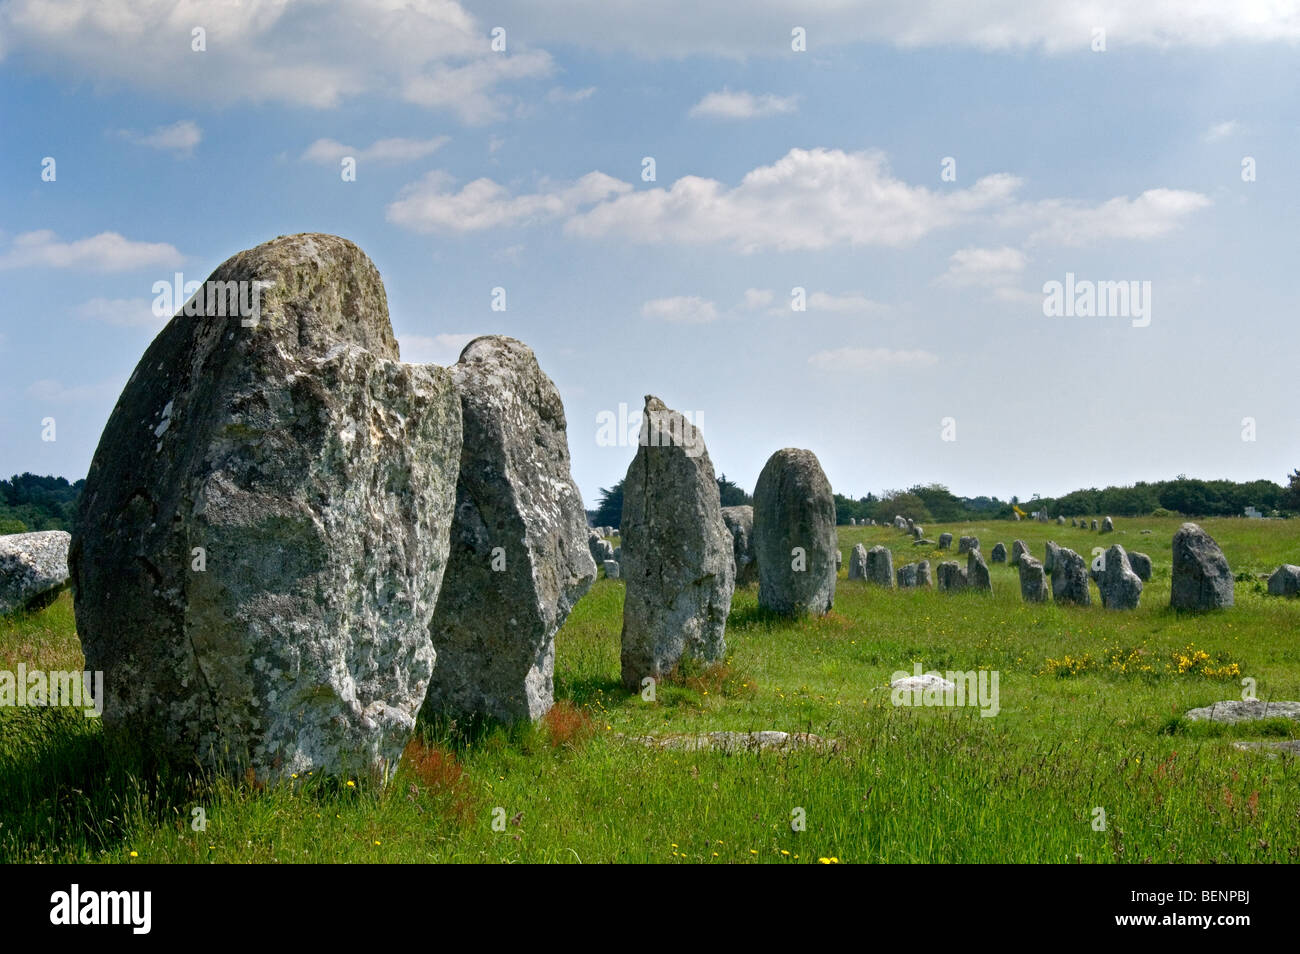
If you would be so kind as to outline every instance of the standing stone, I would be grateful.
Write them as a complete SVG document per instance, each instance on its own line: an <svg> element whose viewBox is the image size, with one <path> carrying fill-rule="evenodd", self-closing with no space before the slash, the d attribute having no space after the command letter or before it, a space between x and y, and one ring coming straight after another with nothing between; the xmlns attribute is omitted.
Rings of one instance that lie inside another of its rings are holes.
<svg viewBox="0 0 1300 954"><path fill-rule="evenodd" d="M1110 609L1136 609L1142 592L1142 579L1131 569L1125 549L1117 543L1111 546L1105 553L1099 555L1092 570L1092 578L1097 583L1103 607Z"/></svg>
<svg viewBox="0 0 1300 954"><path fill-rule="evenodd" d="M916 586L929 586L933 585L933 580L931 570L931 563L927 560L918 561L917 567L916 580Z"/></svg>
<svg viewBox="0 0 1300 954"><path fill-rule="evenodd" d="M899 588L909 588L917 586L917 564L913 563L901 566L897 569L896 576L897 584Z"/></svg>
<svg viewBox="0 0 1300 954"><path fill-rule="evenodd" d="M759 568L759 605L782 615L826 614L833 605L836 575L834 553L836 542L832 489L812 451L787 448L773 454L762 469L754 493L755 545Z"/></svg>
<svg viewBox="0 0 1300 954"><path fill-rule="evenodd" d="M594 563L598 565L607 560L614 558L614 549L611 543L601 537L599 529L592 529L588 535L588 549Z"/></svg>
<svg viewBox="0 0 1300 954"><path fill-rule="evenodd" d="M1007 563L1007 550L1003 543L999 542L994 545L991 551L990 557L990 561L994 563Z"/></svg>
<svg viewBox="0 0 1300 954"><path fill-rule="evenodd" d="M852 580L861 579L866 580L867 549L861 542L854 545L850 555L848 575L848 579Z"/></svg>
<svg viewBox="0 0 1300 954"><path fill-rule="evenodd" d="M980 544L978 538L973 536L962 536L959 541L959 545L957 553L959 555L978 549Z"/></svg>
<svg viewBox="0 0 1300 954"><path fill-rule="evenodd" d="M967 583L973 589L986 592L992 592L991 580L988 568L979 550L974 548L968 553L967 572Z"/></svg>
<svg viewBox="0 0 1300 954"><path fill-rule="evenodd" d="M1182 525L1173 538L1173 556L1170 607L1181 610L1204 610L1228 607L1234 604L1233 578L1228 563L1214 539L1195 523L1187 522Z"/></svg>
<svg viewBox="0 0 1300 954"><path fill-rule="evenodd" d="M913 518L908 517L906 520L906 524L904 528L906 531L910 532L914 529L915 525Z"/></svg>
<svg viewBox="0 0 1300 954"><path fill-rule="evenodd" d="M1064 516L1057 515L1056 522L1059 525L1064 526L1065 522Z"/></svg>
<svg viewBox="0 0 1300 954"><path fill-rule="evenodd" d="M843 563L843 558L842 551L836 548L835 553L835 560L836 572L838 573L842 567Z"/></svg>
<svg viewBox="0 0 1300 954"><path fill-rule="evenodd" d="M1267 589L1270 595L1288 597L1300 596L1300 566L1283 564L1268 579Z"/></svg>
<svg viewBox="0 0 1300 954"><path fill-rule="evenodd" d="M1078 522L1076 518L1071 518L1070 523L1071 527L1077 528Z"/></svg>
<svg viewBox="0 0 1300 954"><path fill-rule="evenodd" d="M1091 520L1090 528L1093 532L1098 530L1098 523L1096 519Z"/></svg>
<svg viewBox="0 0 1300 954"><path fill-rule="evenodd" d="M757 581L758 577L757 563L753 543L753 507L748 505L722 507L722 517L733 538L733 556L736 568L736 586L744 586Z"/></svg>
<svg viewBox="0 0 1300 954"><path fill-rule="evenodd" d="M967 569L962 567L955 561L944 561L939 564L937 568L938 589L942 592L953 592L965 589L968 584Z"/></svg>
<svg viewBox="0 0 1300 954"><path fill-rule="evenodd" d="M1022 599L1026 602L1045 602L1048 597L1047 578L1042 563L1027 553L1023 553L1020 558L1018 565Z"/></svg>
<svg viewBox="0 0 1300 954"><path fill-rule="evenodd" d="M857 522L856 518L851 517L850 520L850 525L852 526L856 526Z"/></svg>
<svg viewBox="0 0 1300 954"><path fill-rule="evenodd" d="M940 534L938 545L938 548L943 549L947 549L951 547L953 535L945 532Z"/></svg>
<svg viewBox="0 0 1300 954"><path fill-rule="evenodd" d="M921 540L924 536L924 528L918 524L914 524L912 527L912 535L914 540Z"/></svg>
<svg viewBox="0 0 1300 954"><path fill-rule="evenodd" d="M620 579L620 564L614 560L608 560L603 562L603 568L607 579ZM553 663L553 655L552 657L552 665Z"/></svg>
<svg viewBox="0 0 1300 954"><path fill-rule="evenodd" d="M1016 539L1013 543L1009 559L1009 564L1013 566L1018 565L1022 557L1030 554L1028 547L1022 540Z"/></svg>
<svg viewBox="0 0 1300 954"><path fill-rule="evenodd" d="M1103 520L1100 529L1100 533L1106 533L1113 532L1114 528L1113 522L1111 516L1106 516Z"/></svg>
<svg viewBox="0 0 1300 954"><path fill-rule="evenodd" d="M299 233L239 253L217 268L196 300L201 314L178 313L154 339L129 380L103 432L82 493L69 558L78 629L88 669L104 671L104 727L181 764L267 781L299 773L384 776L396 764L414 726L436 658L428 630L447 564L462 440L461 404L449 370L401 363L379 272L355 245L335 236ZM232 307L228 294L248 288L248 307Z"/></svg>
<svg viewBox="0 0 1300 954"><path fill-rule="evenodd" d="M735 581L734 540L723 519L716 477L701 432L679 413L666 407L658 397L646 396L639 447L625 478L620 536L623 550L622 577L626 581L621 652L622 683L626 689L639 692L646 677L658 680L672 672L684 656L710 664L725 656L725 628Z"/></svg>
<svg viewBox="0 0 1300 954"><path fill-rule="evenodd" d="M55 530L31 532L0 536L0 617L21 610L35 610L52 602L68 582L68 550L71 537L67 532Z"/></svg>
<svg viewBox="0 0 1300 954"><path fill-rule="evenodd" d="M891 550L883 546L878 545L871 548L866 555L866 581L892 588L894 584L894 576L892 564L892 554Z"/></svg>
<svg viewBox="0 0 1300 954"><path fill-rule="evenodd" d="M1054 572L1056 557L1061 548L1053 541L1048 540L1046 544L1045 549L1045 556L1043 563L1045 572L1050 575Z"/></svg>
<svg viewBox="0 0 1300 954"><path fill-rule="evenodd" d="M1143 553L1130 551L1127 555L1130 566L1142 581L1146 582L1150 580L1151 576L1152 565L1150 557Z"/></svg>
<svg viewBox="0 0 1300 954"><path fill-rule="evenodd" d="M484 719L507 723L540 719L553 705L554 635L596 576L596 566L590 559L582 497L571 475L564 409L557 388L539 366L532 349L512 337L486 336L471 340L450 370L460 397L464 433L455 514L450 533L451 550L440 596L429 629L438 656L423 708L426 718L454 718L465 724ZM610 555L602 561L608 578L619 577L611 543L599 541Z"/></svg>
<svg viewBox="0 0 1300 954"><path fill-rule="evenodd" d="M1053 555L1053 567L1051 575L1053 599L1057 602L1085 606L1091 606L1091 596L1088 584L1088 568L1084 558L1069 548L1059 547Z"/></svg>

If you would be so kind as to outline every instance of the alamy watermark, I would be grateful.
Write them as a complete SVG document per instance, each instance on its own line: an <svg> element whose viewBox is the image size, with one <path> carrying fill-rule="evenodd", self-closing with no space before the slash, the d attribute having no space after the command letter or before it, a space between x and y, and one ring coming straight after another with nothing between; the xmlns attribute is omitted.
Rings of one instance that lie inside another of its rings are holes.
<svg viewBox="0 0 1300 954"><path fill-rule="evenodd" d="M600 447L624 447L636 445L659 447L664 446L678 446L683 448L688 457L697 457L705 451L705 445L701 431L703 411L651 411L644 413L630 413L627 403L620 403L617 412L606 410L596 414L596 444ZM643 426L643 416L646 420L647 426Z"/></svg>
<svg viewBox="0 0 1300 954"><path fill-rule="evenodd" d="M1047 317L1115 317L1132 319L1132 327L1146 328L1151 322L1152 286L1151 281L1104 281L1076 280L1074 272L1067 272L1065 282L1052 280L1044 283L1042 290L1044 295L1043 314Z"/></svg>
<svg viewBox="0 0 1300 954"><path fill-rule="evenodd" d="M259 280L218 281L214 280L185 282L183 273L176 272L173 282L156 281L151 288L155 296L152 305L152 313L158 318L168 318L180 312L189 317L240 317L242 327L256 327L260 321L262 292L272 287L274 282Z"/></svg>
<svg viewBox="0 0 1300 954"><path fill-rule="evenodd" d="M1000 672L996 670L984 670L960 672L950 670L942 675L936 672L924 672L919 661L910 674L905 671L895 671L891 678L891 701L895 706L922 707L979 707L981 717L994 717L1000 712L999 689Z"/></svg>
<svg viewBox="0 0 1300 954"><path fill-rule="evenodd" d="M104 674L101 670L93 672L28 670L24 663L19 663L17 672L0 670L0 707L66 707L82 709L86 718L96 718L102 715L104 702L103 685Z"/></svg>

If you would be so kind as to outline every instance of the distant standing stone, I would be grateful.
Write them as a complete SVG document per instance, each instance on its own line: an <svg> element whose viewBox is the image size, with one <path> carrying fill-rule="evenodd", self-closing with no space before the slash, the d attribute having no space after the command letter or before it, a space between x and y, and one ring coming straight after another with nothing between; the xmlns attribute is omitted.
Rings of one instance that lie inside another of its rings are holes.
<svg viewBox="0 0 1300 954"><path fill-rule="evenodd" d="M1151 576L1152 565L1150 557L1144 553L1136 552L1128 552L1127 556L1130 566L1142 581L1146 582L1150 580Z"/></svg>
<svg viewBox="0 0 1300 954"><path fill-rule="evenodd" d="M947 549L951 547L953 535L945 532L940 534L938 544L938 548L943 549Z"/></svg>
<svg viewBox="0 0 1300 954"><path fill-rule="evenodd" d="M914 540L921 540L924 536L923 527L918 524L914 524L911 531Z"/></svg>
<svg viewBox="0 0 1300 954"><path fill-rule="evenodd" d="M783 615L825 614L833 606L836 576L835 552L836 546L835 511L831 487L815 455L809 450L786 448L772 454L761 472L754 490L754 537L759 569L759 606Z"/></svg>
<svg viewBox="0 0 1300 954"><path fill-rule="evenodd" d="M51 602L66 585L69 577L67 557L71 535L64 531L37 531L0 536L0 617L21 609L36 609Z"/></svg>
<svg viewBox="0 0 1300 954"><path fill-rule="evenodd" d="M1195 523L1187 522L1175 534L1172 545L1173 557L1171 587L1171 607L1180 610L1206 610L1228 607L1234 604L1233 578L1228 563L1214 539Z"/></svg>
<svg viewBox="0 0 1300 954"><path fill-rule="evenodd" d="M968 583L967 570L955 561L944 561L939 564L937 568L938 589L942 592L954 592L965 589Z"/></svg>
<svg viewBox="0 0 1300 954"><path fill-rule="evenodd" d="M866 580L867 549L861 542L854 545L851 552L849 561L848 580Z"/></svg>
<svg viewBox="0 0 1300 954"><path fill-rule="evenodd" d="M1015 566L1019 564L1021 558L1030 552L1026 544L1021 540L1018 539L1013 542L1009 559L1009 564Z"/></svg>
<svg viewBox="0 0 1300 954"><path fill-rule="evenodd" d="M1126 552L1121 545L1115 544L1099 557L1100 567L1094 569L1092 575L1098 587L1103 607L1110 609L1136 609L1143 587L1141 578L1131 569Z"/></svg>
<svg viewBox="0 0 1300 954"><path fill-rule="evenodd" d="M1082 556L1068 548L1061 547L1056 550L1053 557L1054 563L1051 575L1053 598L1056 602L1084 606L1091 606L1091 596L1088 584L1088 568Z"/></svg>
<svg viewBox="0 0 1300 954"><path fill-rule="evenodd" d="M836 572L838 573L842 566L843 558L842 551L836 548L835 553L835 558Z"/></svg>
<svg viewBox="0 0 1300 954"><path fill-rule="evenodd" d="M866 581L893 588L894 583L894 576L892 564L892 553L888 548L878 545L870 549L866 555Z"/></svg>
<svg viewBox="0 0 1300 954"><path fill-rule="evenodd" d="M1090 528L1093 532L1098 530L1098 523L1096 519L1091 520Z"/></svg>
<svg viewBox="0 0 1300 954"><path fill-rule="evenodd" d="M1064 526L1065 522L1064 516L1057 515L1056 522L1059 525Z"/></svg>
<svg viewBox="0 0 1300 954"><path fill-rule="evenodd" d="M1300 596L1300 566L1283 564L1268 578L1268 594L1277 596L1290 597Z"/></svg>
<svg viewBox="0 0 1300 954"><path fill-rule="evenodd" d="M901 566L897 569L896 574L897 584L899 588L911 588L917 586L917 564L913 563L909 563Z"/></svg>
<svg viewBox="0 0 1300 954"><path fill-rule="evenodd" d="M618 562L614 560L608 560L603 563L606 579L616 579L620 578L620 567Z"/></svg>
<svg viewBox="0 0 1300 954"><path fill-rule="evenodd" d="M986 592L992 592L991 580L988 568L979 550L973 549L968 552L967 573L967 581L970 588Z"/></svg>
<svg viewBox="0 0 1300 954"><path fill-rule="evenodd" d="M1048 597L1047 578L1042 564L1026 552L1020 557L1018 566L1022 599L1026 602L1045 602Z"/></svg>
<svg viewBox="0 0 1300 954"><path fill-rule="evenodd" d="M1055 542L1050 540L1046 542L1045 551L1045 556L1043 563L1045 572L1050 575L1054 572L1056 557L1060 548Z"/></svg>
<svg viewBox="0 0 1300 954"><path fill-rule="evenodd" d="M1113 532L1114 528L1113 522L1111 516L1106 516L1103 520L1100 529L1100 533L1106 533Z"/></svg>
<svg viewBox="0 0 1300 954"><path fill-rule="evenodd" d="M733 538L733 556L736 567L736 586L743 586L754 582L758 579L757 562L753 545L753 506L741 505L722 508L723 520Z"/></svg>
<svg viewBox="0 0 1300 954"><path fill-rule="evenodd" d="M979 541L977 537L971 536L964 536L960 538L957 554L961 555L975 549L979 549Z"/></svg>
<svg viewBox="0 0 1300 954"><path fill-rule="evenodd" d="M931 570L931 563L927 560L918 561L917 568L916 586L929 586L933 585L933 580Z"/></svg>
<svg viewBox="0 0 1300 954"><path fill-rule="evenodd" d="M990 558L990 562L995 563L1007 563L1007 549L1003 543L999 542L994 545L991 551Z"/></svg>

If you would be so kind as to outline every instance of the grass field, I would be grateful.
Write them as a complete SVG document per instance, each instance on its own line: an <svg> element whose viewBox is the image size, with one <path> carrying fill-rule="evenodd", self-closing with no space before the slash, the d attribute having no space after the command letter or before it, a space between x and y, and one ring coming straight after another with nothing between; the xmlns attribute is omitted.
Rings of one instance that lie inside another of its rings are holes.
<svg viewBox="0 0 1300 954"><path fill-rule="evenodd" d="M1022 604L1015 568L991 564L994 595L885 590L841 577L831 615L789 624L759 612L754 587L736 592L728 628L728 663L660 689L652 704L618 686L622 582L598 580L557 636L556 708L542 725L464 738L453 729L425 729L386 790L309 777L270 791L234 783L140 776L130 760L106 750L97 722L65 710L0 709L0 861L219 862L425 861L640 862L1290 862L1300 860L1300 760L1237 751L1232 740L1300 737L1300 723L1276 722L1231 729L1183 721L1186 709L1242 695L1241 678L1254 679L1260 699L1300 699L1300 601L1267 597L1261 582L1239 578L1300 560L1300 521L1205 520L1238 577L1235 608L1208 616L1179 616L1169 611L1170 542L1177 519L1123 518L1112 536L1035 522L926 526L926 536L976 534L986 558L995 542L1022 538L1039 559L1049 538L1089 557L1092 547L1116 542L1151 555L1155 569L1135 612L1086 608ZM885 687L893 674L918 662L927 670L996 670L1000 677L1000 713L983 719L976 708L895 708ZM80 669L82 663L68 594L40 613L0 623L0 668ZM736 753L652 751L629 737L718 729L808 731L840 742L837 752ZM891 528L840 527L844 558L855 542L892 546L895 564L942 557ZM206 816L206 831L193 830L196 807ZM807 828L792 830L800 808Z"/></svg>

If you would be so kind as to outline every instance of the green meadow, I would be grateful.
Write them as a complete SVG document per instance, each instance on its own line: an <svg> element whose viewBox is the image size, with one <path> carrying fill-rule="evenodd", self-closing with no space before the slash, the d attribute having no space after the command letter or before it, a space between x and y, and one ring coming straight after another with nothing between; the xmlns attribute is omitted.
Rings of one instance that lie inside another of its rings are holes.
<svg viewBox="0 0 1300 954"><path fill-rule="evenodd" d="M1208 615L1178 615L1169 610L1170 540L1180 519L1120 518L1110 536L1051 524L1004 522L926 526L926 536L975 534L987 559L994 543L1021 538L1040 560L1048 538L1084 554L1115 542L1153 557L1153 576L1133 613L1091 608L1023 604L1015 568L992 563L993 595L889 590L844 578L854 543L891 546L895 564L956 555L919 546L892 527L839 527L845 562L831 615L790 623L759 611L755 586L736 591L728 627L726 663L683 672L648 702L618 683L623 582L599 579L557 635L556 708L536 726L465 731L455 725L423 726L386 788L351 779L301 778L274 788L148 771L105 740L98 721L60 709L0 709L0 862L661 862L674 863L1049 862L1053 863L1288 862L1300 860L1300 760L1238 750L1234 741L1300 738L1300 723L1281 720L1231 727L1186 722L1189 708L1240 697L1247 679L1260 699L1300 700L1300 601L1268 597L1260 575L1300 558L1300 521L1204 520L1237 575L1235 608ZM81 669L83 664L68 593L41 612L0 622L0 668ZM976 707L895 707L887 686L896 671L911 672L917 663L926 671L997 672L1000 709L988 718ZM638 737L764 729L816 733L834 748L783 752L673 751L647 747Z"/></svg>

